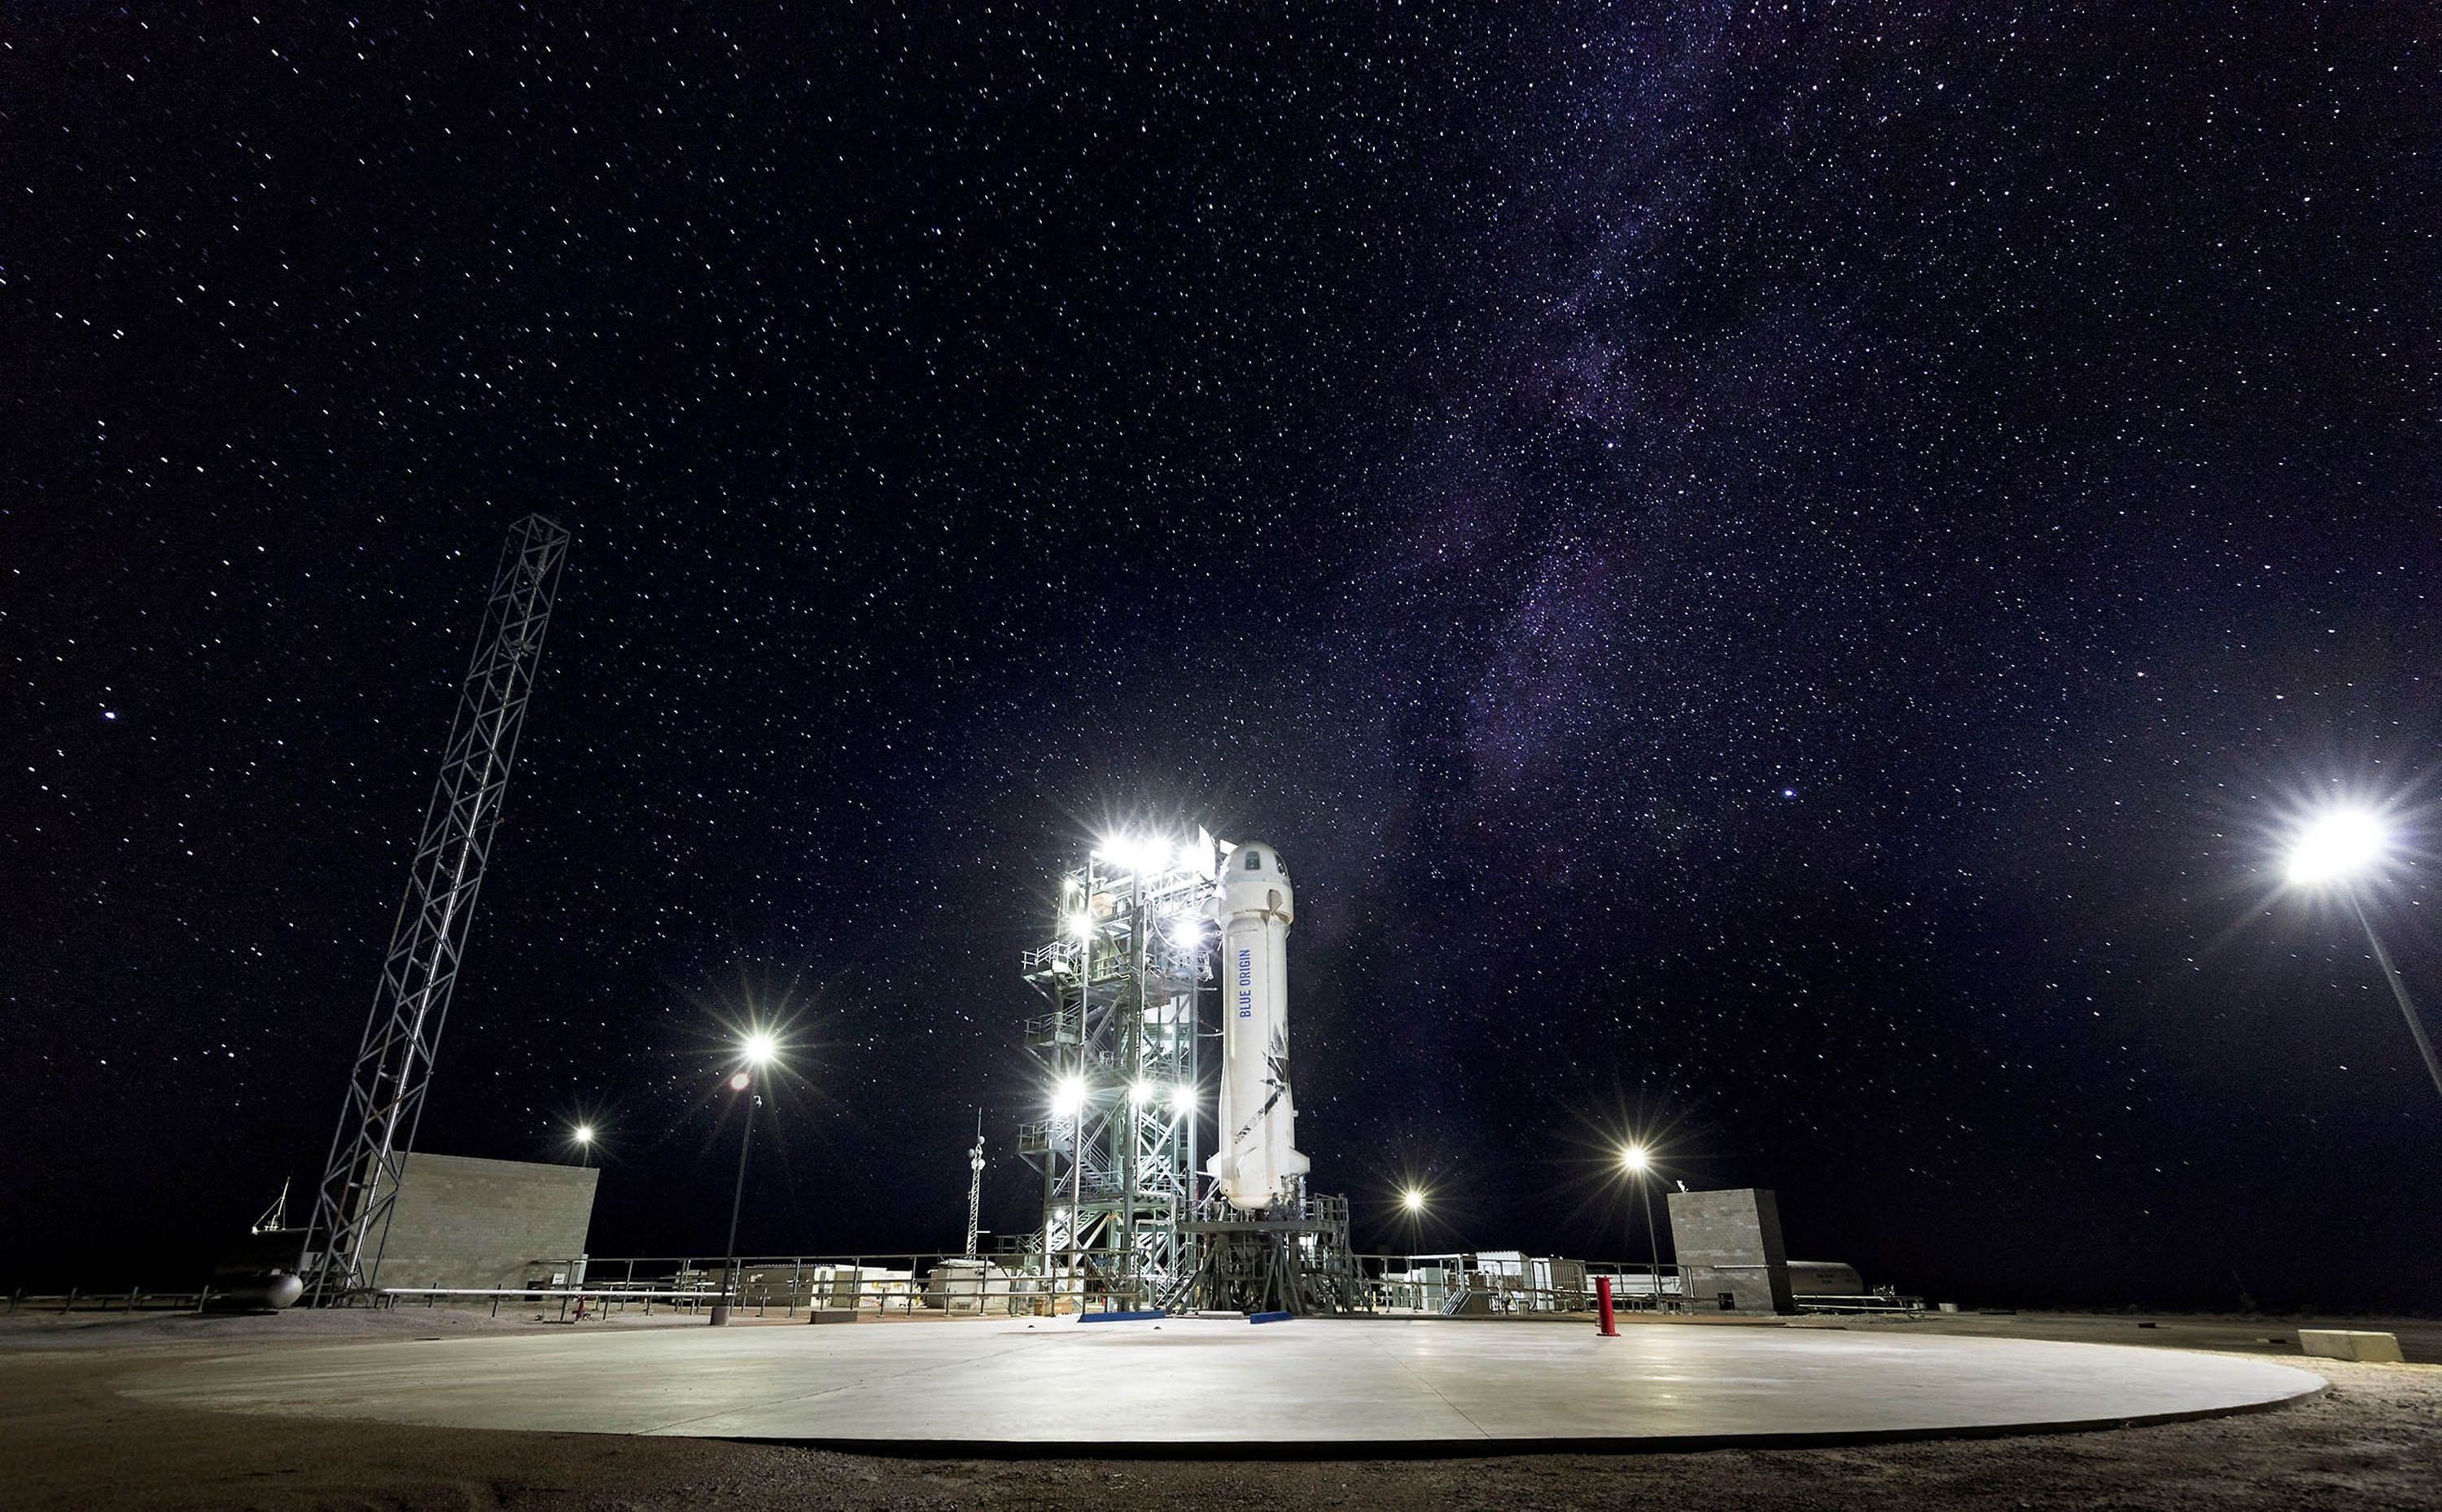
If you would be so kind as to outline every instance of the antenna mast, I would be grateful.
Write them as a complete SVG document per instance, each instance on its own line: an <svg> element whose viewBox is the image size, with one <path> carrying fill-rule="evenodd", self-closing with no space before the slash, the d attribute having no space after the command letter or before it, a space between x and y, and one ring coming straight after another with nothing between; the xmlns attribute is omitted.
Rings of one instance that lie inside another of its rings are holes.
<svg viewBox="0 0 2442 1512"><path fill-rule="evenodd" d="M569 534L556 522L533 513L512 527L487 599L483 620L411 865L411 871L306 1234L301 1266L312 1305L330 1304L373 1285L408 1154L411 1147L533 683Z"/></svg>
<svg viewBox="0 0 2442 1512"><path fill-rule="evenodd" d="M282 1190L275 1201L256 1221L249 1231L256 1234L279 1230L286 1227L286 1211L291 1182L284 1178Z"/></svg>
<svg viewBox="0 0 2442 1512"><path fill-rule="evenodd" d="M978 1109L975 1143L970 1153L971 1176L965 1243L965 1257L971 1260L978 1256L980 1178L985 1166L981 1109Z"/></svg>

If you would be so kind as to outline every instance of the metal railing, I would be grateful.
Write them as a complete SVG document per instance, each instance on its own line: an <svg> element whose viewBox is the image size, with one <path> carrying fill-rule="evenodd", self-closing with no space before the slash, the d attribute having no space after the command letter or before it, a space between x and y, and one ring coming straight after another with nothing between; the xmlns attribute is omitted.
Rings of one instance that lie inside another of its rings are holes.
<svg viewBox="0 0 2442 1512"><path fill-rule="evenodd" d="M214 1295L228 1295L227 1291L216 1293L209 1287L200 1292L161 1292L138 1288L96 1292L71 1288L67 1293L46 1294L29 1293L20 1289L9 1294L0 1315L14 1314L20 1310L55 1312L92 1311L196 1311Z"/></svg>
<svg viewBox="0 0 2442 1512"><path fill-rule="evenodd" d="M592 1313L610 1311L614 1297L621 1312L630 1303L641 1303L646 1315L650 1316L654 1300L679 1303L691 1312L720 1301L724 1294L719 1290L629 1290L609 1293L583 1286L527 1288L434 1287L378 1287L371 1294L375 1305L394 1310L401 1299L422 1297L429 1309L446 1298L489 1300L491 1316L497 1317L502 1302L538 1300L547 1304L556 1302L561 1321L569 1321L572 1303L578 1321Z"/></svg>
<svg viewBox="0 0 2442 1512"><path fill-rule="evenodd" d="M1024 1026L1024 1037L1030 1044L1042 1047L1063 1044L1082 1043L1081 1016L1072 1007L1028 1020Z"/></svg>
<svg viewBox="0 0 2442 1512"><path fill-rule="evenodd" d="M1927 1305L1923 1298L1898 1294L1894 1288L1886 1287L1862 1295L1798 1294L1795 1299L1795 1309L1801 1313L1853 1314L1860 1313L1923 1313Z"/></svg>
<svg viewBox="0 0 2442 1512"><path fill-rule="evenodd" d="M1596 1279L1611 1279L1614 1306L1623 1310L1678 1310L1684 1306L1681 1273L1677 1265L1455 1254L1412 1256L1361 1254L1356 1256L1359 1292L1366 1310L1390 1316L1525 1317L1592 1313L1596 1306Z"/></svg>
<svg viewBox="0 0 2442 1512"><path fill-rule="evenodd" d="M731 1308L753 1317L917 1320L1059 1316L1136 1309L1175 1293L1177 1278L1139 1277L1130 1254L1088 1249L1074 1256L1055 1255L1048 1270L1041 1256L1003 1250L978 1259L927 1252L741 1258ZM1586 1262L1465 1253L1433 1255L1356 1254L1354 1311L1394 1316L1549 1316L1594 1312L1596 1278L1611 1278L1615 1307L1625 1310L1676 1310L1685 1306L1679 1266L1631 1262ZM601 1311L708 1306L724 1296L724 1261L712 1256L610 1257L537 1263L536 1267L583 1278L564 1286L530 1288L516 1295L538 1297L588 1296ZM402 1295L448 1295L446 1288L394 1288Z"/></svg>
<svg viewBox="0 0 2442 1512"><path fill-rule="evenodd" d="M734 1289L725 1283L726 1261L717 1257L688 1256L587 1258L580 1273L574 1261L538 1263L583 1280L519 1295L590 1296L603 1311L617 1312L671 1298L667 1304L696 1309L728 1298L734 1314L786 1318L930 1320L987 1317L1039 1317L1130 1309L1145 1292L1126 1256L1093 1250L1073 1267L1056 1264L1047 1275L1039 1258L1002 1253L980 1257L922 1252L815 1256L746 1257L738 1260ZM438 1288L399 1288L403 1294L421 1295Z"/></svg>
<svg viewBox="0 0 2442 1512"><path fill-rule="evenodd" d="M1115 1263L1124 1258L1097 1251L1075 1272L1019 1268L1040 1261L1003 1252L978 1261L941 1254L742 1259L734 1307L759 1317L811 1315L911 1319L1054 1316L1125 1310L1142 1304L1143 1290ZM1546 1316L1594 1312L1596 1278L1612 1280L1614 1306L1623 1311L1689 1309L1679 1266L1613 1262L1531 1262L1533 1274L1510 1262L1467 1255L1413 1256L1356 1254L1357 1310L1385 1316ZM538 1263L533 1268L586 1277L577 1283L503 1288L383 1286L371 1293L375 1305L487 1302L494 1317L504 1301L532 1301L583 1318L660 1308L696 1313L722 1300L721 1261L688 1257L636 1258ZM134 1288L40 1294L18 1289L0 1299L0 1316L28 1313L206 1311L214 1299L243 1295L246 1288L166 1291ZM1857 1296L1798 1295L1795 1306L1802 1313L1922 1313L1925 1301L1886 1288Z"/></svg>

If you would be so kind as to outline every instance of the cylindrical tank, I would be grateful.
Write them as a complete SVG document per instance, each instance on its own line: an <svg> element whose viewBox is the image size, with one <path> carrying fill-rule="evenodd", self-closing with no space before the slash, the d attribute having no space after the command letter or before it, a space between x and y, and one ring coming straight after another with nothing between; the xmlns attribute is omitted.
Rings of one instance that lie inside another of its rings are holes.
<svg viewBox="0 0 2442 1512"><path fill-rule="evenodd" d="M1219 1145L1206 1166L1231 1205L1245 1211L1261 1211L1280 1199L1286 1177L1306 1174L1310 1162L1294 1148L1294 1107L1287 1072L1285 939L1293 920L1293 891L1277 853L1269 845L1250 842L1223 857L1212 905L1219 928L1223 1062L1217 1111Z"/></svg>
<svg viewBox="0 0 2442 1512"><path fill-rule="evenodd" d="M303 1283L297 1275L281 1270L232 1276L215 1275L201 1306L211 1312L283 1311L302 1296Z"/></svg>

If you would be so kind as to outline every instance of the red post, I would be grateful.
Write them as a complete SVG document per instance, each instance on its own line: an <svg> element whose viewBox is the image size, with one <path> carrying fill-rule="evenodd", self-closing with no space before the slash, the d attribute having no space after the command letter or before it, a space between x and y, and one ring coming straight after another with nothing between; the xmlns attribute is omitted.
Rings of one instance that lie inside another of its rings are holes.
<svg viewBox="0 0 2442 1512"><path fill-rule="evenodd" d="M1612 1283L1612 1278L1605 1276L1595 1277L1600 1337L1613 1338L1618 1337L1615 1320Z"/></svg>

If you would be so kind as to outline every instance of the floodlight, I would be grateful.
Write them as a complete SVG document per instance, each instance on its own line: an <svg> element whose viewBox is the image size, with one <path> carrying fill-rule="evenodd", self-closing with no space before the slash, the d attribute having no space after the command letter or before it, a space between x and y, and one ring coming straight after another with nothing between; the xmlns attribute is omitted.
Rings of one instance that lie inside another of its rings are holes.
<svg viewBox="0 0 2442 1512"><path fill-rule="evenodd" d="M777 1047L775 1038L769 1031L756 1030L746 1035L742 1043L742 1053L749 1066L759 1066L770 1064L776 1057Z"/></svg>
<svg viewBox="0 0 2442 1512"><path fill-rule="evenodd" d="M581 1145L590 1145L595 1136L592 1125L580 1123L573 1131L573 1139Z"/></svg>
<svg viewBox="0 0 2442 1512"><path fill-rule="evenodd" d="M1191 842L1184 842L1177 847L1175 858L1175 868L1182 871L1202 873L1210 869L1212 864L1209 850Z"/></svg>
<svg viewBox="0 0 2442 1512"><path fill-rule="evenodd" d="M2388 829L2376 814L2360 808L2340 808L2325 812L2306 823L2292 840L2287 865L2287 878L2294 885L2310 886L2346 883L2365 873L2381 859L2388 847Z"/></svg>
<svg viewBox="0 0 2442 1512"><path fill-rule="evenodd" d="M1631 1144L1623 1148L1620 1157L1621 1169L1629 1174L1641 1175L1649 1170L1651 1162L1649 1154L1642 1144Z"/></svg>
<svg viewBox="0 0 2442 1512"><path fill-rule="evenodd" d="M1166 934L1173 945L1181 949L1193 949L1200 942L1203 936L1203 920L1200 915L1191 910L1173 915L1167 921Z"/></svg>
<svg viewBox="0 0 2442 1512"><path fill-rule="evenodd" d="M1072 937L1081 942L1090 940L1094 933L1094 921L1087 913L1080 911L1068 915L1066 921L1067 930Z"/></svg>
<svg viewBox="0 0 2442 1512"><path fill-rule="evenodd" d="M1173 853L1171 845L1160 836L1144 836L1124 833L1103 836L1094 850L1095 857L1111 863L1125 872L1139 874L1158 874L1166 869Z"/></svg>
<svg viewBox="0 0 2442 1512"><path fill-rule="evenodd" d="M1054 1086L1051 1107L1054 1118L1073 1118L1081 1112L1085 1099L1085 1084L1081 1076L1071 1075L1062 1078Z"/></svg>
<svg viewBox="0 0 2442 1512"><path fill-rule="evenodd" d="M1171 1109L1174 1115L1181 1118L1193 1116L1197 1108L1197 1096L1195 1087L1188 1083L1173 1086L1170 1096Z"/></svg>
<svg viewBox="0 0 2442 1512"><path fill-rule="evenodd" d="M2286 865L2287 882L2295 886L2329 888L2347 903L2365 935L2371 952L2387 983L2437 1093L2442 1095L2442 1061L2425 1029L2398 970L2377 929L2355 883L2375 870L2385 858L2392 842L2391 828L2379 814L2359 806L2332 807L2308 819L2292 838Z"/></svg>
<svg viewBox="0 0 2442 1512"><path fill-rule="evenodd" d="M1426 1201L1426 1193L1420 1189L1412 1187L1405 1190L1401 1194L1401 1202L1404 1209L1411 1213L1419 1213L1423 1211Z"/></svg>
<svg viewBox="0 0 2442 1512"><path fill-rule="evenodd" d="M1130 1091L1131 1102L1141 1104L1153 1102L1157 1094L1155 1084L1147 1079L1139 1078L1132 1085Z"/></svg>

